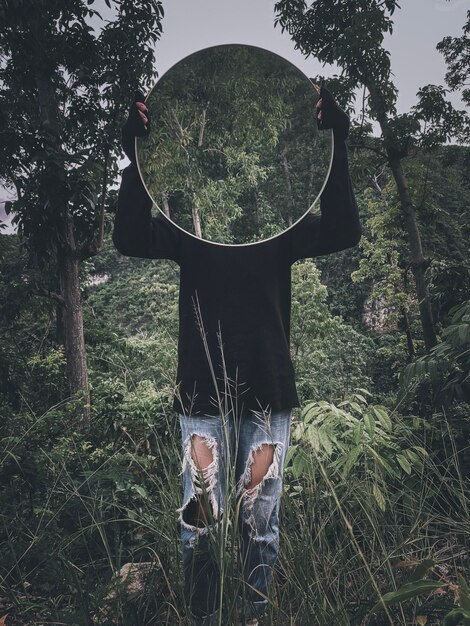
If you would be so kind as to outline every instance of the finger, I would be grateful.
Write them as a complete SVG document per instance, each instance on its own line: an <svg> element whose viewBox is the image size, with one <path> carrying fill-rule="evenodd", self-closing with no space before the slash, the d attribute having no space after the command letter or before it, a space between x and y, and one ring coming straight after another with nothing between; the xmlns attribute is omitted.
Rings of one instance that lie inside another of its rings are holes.
<svg viewBox="0 0 470 626"><path fill-rule="evenodd" d="M136 102L136 107L142 111L146 112L148 110L145 104L140 102Z"/></svg>
<svg viewBox="0 0 470 626"><path fill-rule="evenodd" d="M140 111L138 111L139 115L144 123L145 124L147 124L148 120L147 116L146 116Z"/></svg>
<svg viewBox="0 0 470 626"><path fill-rule="evenodd" d="M316 106L318 108L320 108L322 105L322 99L320 98L317 103Z"/></svg>

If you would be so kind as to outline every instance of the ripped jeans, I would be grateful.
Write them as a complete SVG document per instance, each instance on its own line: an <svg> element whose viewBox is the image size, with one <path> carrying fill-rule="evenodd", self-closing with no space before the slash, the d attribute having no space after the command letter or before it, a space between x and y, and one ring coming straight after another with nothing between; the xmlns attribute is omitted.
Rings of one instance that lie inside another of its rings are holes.
<svg viewBox="0 0 470 626"><path fill-rule="evenodd" d="M183 452L183 506L179 509L185 583L185 598L195 619L216 613L220 603L220 545L212 536L220 529L227 498L230 494L230 485L234 484L238 515L239 552L244 586L243 597L238 593L239 610L245 619L262 615L268 604L267 596L279 548L279 513L283 470L290 439L291 409L269 414L253 413L234 419L231 412L226 416L180 416ZM250 488L252 457L264 444L272 446L272 461L258 484ZM197 469L192 453L192 438L195 434L201 437L211 453L211 461L203 471ZM194 500L197 504L198 496L210 504L208 522L202 526L194 526L195 520L188 515Z"/></svg>

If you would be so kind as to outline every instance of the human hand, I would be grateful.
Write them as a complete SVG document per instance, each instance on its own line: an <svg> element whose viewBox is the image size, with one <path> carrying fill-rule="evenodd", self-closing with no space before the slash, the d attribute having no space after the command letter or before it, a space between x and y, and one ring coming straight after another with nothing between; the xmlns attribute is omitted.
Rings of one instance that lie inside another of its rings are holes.
<svg viewBox="0 0 470 626"><path fill-rule="evenodd" d="M148 113L148 110L146 106L143 102L136 102L135 104L138 109L138 113L142 120L144 125L144 129L147 131L147 125L149 121L149 119L145 113L149 114Z"/></svg>
<svg viewBox="0 0 470 626"><path fill-rule="evenodd" d="M149 136L151 122L148 109L144 102L145 98L141 91L136 91L134 95L134 101L130 107L128 117L122 128L122 144L124 152L131 162L136 163L135 146L135 138L140 137Z"/></svg>

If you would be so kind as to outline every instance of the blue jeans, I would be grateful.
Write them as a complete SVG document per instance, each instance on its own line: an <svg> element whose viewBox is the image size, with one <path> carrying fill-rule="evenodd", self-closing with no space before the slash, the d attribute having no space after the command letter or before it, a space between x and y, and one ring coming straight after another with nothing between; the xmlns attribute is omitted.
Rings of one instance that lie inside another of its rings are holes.
<svg viewBox="0 0 470 626"><path fill-rule="evenodd" d="M242 576L244 583L243 597L238 595L239 607L245 619L262 615L268 603L267 596L279 548L279 512L283 470L290 439L291 409L270 414L253 412L244 417L234 418L230 412L227 416L179 416L182 436L183 468L183 505L179 510L185 584L185 597L196 624L220 623L206 619L212 614L217 615L220 604L220 541L214 541L224 526L222 519L230 489L230 485L234 484L238 515L237 516ZM271 444L273 448L273 460L260 482L252 488L245 487L250 483L253 454L263 444ZM192 454L192 438L198 434L210 450L212 460L205 470L198 470ZM197 527L191 511L198 499L206 499L208 515L206 524Z"/></svg>

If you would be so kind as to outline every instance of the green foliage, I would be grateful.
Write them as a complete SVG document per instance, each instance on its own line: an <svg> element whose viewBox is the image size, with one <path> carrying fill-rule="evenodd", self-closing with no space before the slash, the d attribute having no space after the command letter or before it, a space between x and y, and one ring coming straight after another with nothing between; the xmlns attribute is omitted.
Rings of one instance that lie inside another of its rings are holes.
<svg viewBox="0 0 470 626"><path fill-rule="evenodd" d="M59 0L3 4L0 43L4 60L0 72L2 156L2 183L16 191L17 197L10 208L15 212L13 220L31 254L41 260L54 258L54 252L67 244L61 224L67 214L73 222L77 247L85 249L95 238L102 208L98 200L104 179L111 180L117 175L117 157L120 152L120 127L133 93L141 78L148 83L152 77L153 46L161 33L162 6L160 0L143 0L136 11L131 1L112 2L113 18L104 22L92 2L63 3Z"/></svg>
<svg viewBox="0 0 470 626"><path fill-rule="evenodd" d="M468 204L469 198L466 172L468 168L468 149L447 146L432 154L421 154L403 163L409 183L410 191L422 228L421 236L429 261L428 274L433 305L433 312L436 322L446 321L447 310L466 298L467 284L470 279L470 267L468 262L467 243L469 234L465 208ZM369 298L381 300L382 308L389 308L388 321L393 324L400 321L404 309L414 318L417 305L413 280L409 267L409 254L404 233L404 227L397 193L389 173L383 172L374 181L374 187L367 188L363 193L364 205L364 233L359 244L361 251L358 269L352 272L352 278L355 283L372 285Z"/></svg>
<svg viewBox="0 0 470 626"><path fill-rule="evenodd" d="M404 584L395 591L384 594L379 601L372 608L370 612L372 615L377 613L385 607L419 597L423 595L432 593L439 590L441 591L450 586L450 584L445 582L418 577L414 577L412 581ZM459 607L451 610L444 618L441 626L457 626L461 624L464 626L469 626L470 622L470 594L468 585L462 576L458 574L458 585L453 585L454 587ZM435 564L433 560L428 560L421 563L415 570L424 573ZM425 616L424 624L427 623L427 617Z"/></svg>
<svg viewBox="0 0 470 626"><path fill-rule="evenodd" d="M71 610L71 623L82 623L83 613L97 612L111 584L111 573L125 561L141 560L140 554L155 551L168 572L178 563L166 566L166 558L174 562L173 545L164 541L165 534L175 534L176 529L163 509L168 487L175 479L180 462L175 421L169 422L165 413L167 406L150 381L128 390L121 380L93 381L94 420L88 433L75 431L73 404L63 404L40 416L15 415L2 424L0 456L2 527L0 535L1 575L9 594L21 594L20 588L26 585L34 588L37 599L42 598L42 611L52 619L66 619L67 610ZM149 593L145 605L159 611L157 599L163 580L161 570L155 578L155 594ZM59 609L45 600L49 591L69 599ZM27 601L22 603L25 611L37 611ZM164 489L158 476L165 481ZM132 603L124 611L130 611Z"/></svg>
<svg viewBox="0 0 470 626"><path fill-rule="evenodd" d="M373 274L373 291L381 291L382 307L391 309L391 322L405 327L408 353L412 359L416 351L413 338L415 318L420 322L425 346L429 350L437 341L425 268L430 264L421 241L422 222L418 222L417 214L425 203L432 204L426 196L428 186L425 178L420 204L408 197L410 187L404 159L416 155L418 148L435 149L453 136L460 142L468 140L469 119L466 111L458 111L445 99L446 89L430 85L418 91L418 102L409 113L397 114L396 105L397 90L391 79L389 52L383 47L383 35L393 31L392 15L399 6L395 1L362 0L358 2L320 1L309 3L303 0L291 2L282 0L275 5L276 23L290 34L296 46L307 56L312 54L322 62L336 63L342 68L342 76L334 84L338 98L345 107L354 98L353 89L364 86L364 103L360 122L352 125L351 136L357 148L366 147L376 156L357 168L366 179L366 187L371 187L376 196L365 199L376 218L370 223L380 246L376 246L366 231L360 243L367 253L361 267L354 275L355 280L371 280ZM382 133L380 140L371 137L370 122L373 118L379 123ZM384 198L382 192L391 178L383 172L389 164L396 192L389 188ZM399 236L389 236L383 225L395 217L393 225ZM457 266L454 272L464 279L469 269ZM467 43L467 38L462 38L457 47L460 53ZM387 206L387 195L392 196L392 203ZM462 186L468 192L465 182Z"/></svg>
<svg viewBox="0 0 470 626"><path fill-rule="evenodd" d="M372 357L373 346L371 340L345 322L338 316L331 316L327 304L327 289L320 282L320 274L314 261L308 259L295 263L292 269L292 311L291 334L291 352L296 372L297 386L302 402L317 398L331 398L339 387L346 393L355 385L367 385L371 382L366 372L368 363Z"/></svg>
<svg viewBox="0 0 470 626"><path fill-rule="evenodd" d="M446 81L452 91L453 90L467 86L470 73L470 12L467 12L467 22L462 26L463 34L459 37L453 37L449 36L445 37L437 44L436 49L444 55L448 70L446 74ZM462 91L462 100L468 104L470 103L470 89L464 88Z"/></svg>
<svg viewBox="0 0 470 626"><path fill-rule="evenodd" d="M404 368L399 377L400 392L402 396L408 391L413 383L429 380L434 391L436 403L443 402L447 405L456 400L468 401L470 397L470 349L470 301L466 301L453 307L449 312L451 319L450 324L443 330L441 341L428 353L418 358Z"/></svg>
<svg viewBox="0 0 470 626"><path fill-rule="evenodd" d="M423 154L407 162L407 170L410 180L410 188L420 221L423 225L422 240L430 261L430 265L427 271L433 308L433 315L438 325L445 325L449 323L448 312L451 307L462 302L468 298L468 283L470 279L470 264L468 256L468 241L470 234L469 222L466 216L470 202L470 190L467 173L470 165L470 151L468 147L459 147L454 145L442 147L432 153Z"/></svg>
<svg viewBox="0 0 470 626"><path fill-rule="evenodd" d="M293 36L297 46L306 55L312 54L321 61L329 64L337 63L346 69L352 86L357 86L360 80L369 73L386 93L391 108L395 99L395 90L390 82L390 65L389 52L381 46L384 33L392 33L393 27L391 16L398 4L395 0L380 2L376 0L362 0L354 3L319 1L308 4L303 0L282 0L275 4L276 24Z"/></svg>
<svg viewBox="0 0 470 626"><path fill-rule="evenodd" d="M66 395L68 395L63 348L53 343L55 308L53 301L45 298L36 288L36 282L28 264L25 252L20 250L18 237L10 235L0 235L0 240L5 242L5 257L1 260L0 287L0 408L3 419L12 412L20 411L27 407L34 412L44 412Z"/></svg>
<svg viewBox="0 0 470 626"><path fill-rule="evenodd" d="M352 279L355 283L368 282L372 287L369 293L370 300L380 300L381 308L387 311L387 319L382 323L395 325L401 317L403 309L408 310L413 302L414 290L407 289L404 283L406 279L404 267L407 254L399 205L393 182L390 178L380 190L368 189L363 193L367 211L365 221L368 235L362 237L359 245L362 251L358 269L352 272Z"/></svg>
<svg viewBox="0 0 470 626"><path fill-rule="evenodd" d="M421 446L405 446L404 441L410 438L410 430L400 423L398 428L393 428L391 418L386 408L379 404L369 404L365 395L371 395L366 389L358 389L356 393L335 405L324 400L307 404L303 409L299 421L294 428L292 434L294 443L289 452L294 477L299 478L305 471L308 459L303 450L306 445L313 451L315 458L324 463L330 479L345 487L352 469L356 477L367 482L369 486L364 496L372 499L381 510L385 510L387 498L386 485L405 478L415 472L420 473L423 468L423 460L428 454Z"/></svg>
<svg viewBox="0 0 470 626"><path fill-rule="evenodd" d="M322 62L339 65L342 69L341 93L344 104L354 99L353 89L366 85L369 93L357 135L366 140L369 117L377 120L382 128L384 161L390 158L400 159L410 154L413 147L434 148L454 137L462 143L469 142L470 122L467 111L457 111L446 98L447 90L440 86L428 85L418 90L418 101L410 113L398 114L396 108L397 90L391 78L390 52L383 46L384 35L393 32L393 16L395 9L400 7L397 1L361 0L354 2L322 0L308 3L304 0L282 0L275 3L275 25L288 32L296 45L305 56L312 55ZM450 67L460 69L457 80L450 78L450 71L446 79L453 89L465 86L465 77L468 72L468 36L457 39L445 38L437 48L443 52ZM463 32L468 33L468 23ZM464 92L468 98L468 90Z"/></svg>
<svg viewBox="0 0 470 626"><path fill-rule="evenodd" d="M386 606L425 594L447 586L446 584L439 581L431 580L418 580L405 584L396 591L387 593L382 596L381 601L374 605L371 611L372 614L376 613L381 608L385 605Z"/></svg>
<svg viewBox="0 0 470 626"><path fill-rule="evenodd" d="M453 106L446 98L448 91L441 86L428 85L419 89L417 94L418 102L412 108L416 125L421 120L424 124L424 128L417 139L418 144L425 148L434 148L448 141L456 136L461 143L468 143L470 136L470 120L468 114L465 110L455 110Z"/></svg>

